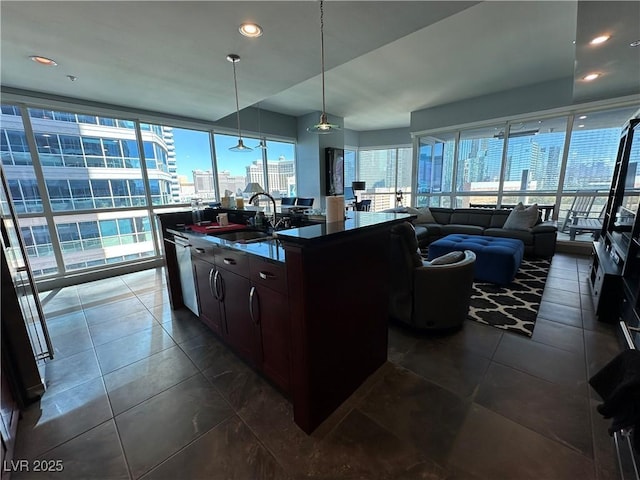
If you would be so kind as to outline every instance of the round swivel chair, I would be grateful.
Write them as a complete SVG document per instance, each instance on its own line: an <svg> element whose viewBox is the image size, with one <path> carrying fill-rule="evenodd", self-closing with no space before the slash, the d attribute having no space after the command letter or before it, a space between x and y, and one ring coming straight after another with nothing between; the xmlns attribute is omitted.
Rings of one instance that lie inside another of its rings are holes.
<svg viewBox="0 0 640 480"><path fill-rule="evenodd" d="M389 309L389 316L392 320L403 323L418 329L450 329L461 327L468 314L474 275L475 254L471 251L460 252L459 259L451 263L437 264L436 260L429 262L423 261L419 253L415 230L411 223L405 222L391 228L391 279ZM449 255L450 259L457 255Z"/></svg>

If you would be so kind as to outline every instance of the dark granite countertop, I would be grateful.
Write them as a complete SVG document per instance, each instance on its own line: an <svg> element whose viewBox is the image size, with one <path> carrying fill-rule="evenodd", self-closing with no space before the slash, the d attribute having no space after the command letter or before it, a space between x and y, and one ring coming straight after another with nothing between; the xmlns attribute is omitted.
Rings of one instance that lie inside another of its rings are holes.
<svg viewBox="0 0 640 480"><path fill-rule="evenodd" d="M227 240L208 234L200 233L189 230L166 228L167 232L176 235L188 238L195 238L201 241L209 242L213 245L220 247L233 249L276 261L285 262L285 252L279 240L275 239L268 239L246 243Z"/></svg>
<svg viewBox="0 0 640 480"><path fill-rule="evenodd" d="M369 229L378 228L385 224L395 223L412 217L408 214L397 213L363 212L347 212L347 217L345 221L318 224L278 231L274 233L274 238L249 242L245 243L223 239L210 234L199 233L186 229L167 227L166 231L171 234L207 241L214 245L225 248L230 248L276 261L285 262L285 251L281 242L300 244L316 243L325 239L330 239Z"/></svg>
<svg viewBox="0 0 640 480"><path fill-rule="evenodd" d="M372 228L376 228L391 222L396 223L399 221L412 218L410 214L396 213L366 212L347 212L347 216L346 220L337 222L319 224L285 230L276 232L278 238L284 241L289 241L293 243L306 243L320 240L324 238L347 234Z"/></svg>

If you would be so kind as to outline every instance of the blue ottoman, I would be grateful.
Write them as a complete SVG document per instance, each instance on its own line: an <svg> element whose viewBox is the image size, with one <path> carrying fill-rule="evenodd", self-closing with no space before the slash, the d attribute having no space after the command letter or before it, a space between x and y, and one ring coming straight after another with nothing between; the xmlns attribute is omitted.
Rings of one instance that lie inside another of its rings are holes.
<svg viewBox="0 0 640 480"><path fill-rule="evenodd" d="M522 260L524 252L524 244L522 240L487 236L460 234L451 234L429 244L428 251L428 259L430 260L453 251L471 250L476 254L475 271L475 279L481 281L504 285L509 284L513 279L517 272Z"/></svg>

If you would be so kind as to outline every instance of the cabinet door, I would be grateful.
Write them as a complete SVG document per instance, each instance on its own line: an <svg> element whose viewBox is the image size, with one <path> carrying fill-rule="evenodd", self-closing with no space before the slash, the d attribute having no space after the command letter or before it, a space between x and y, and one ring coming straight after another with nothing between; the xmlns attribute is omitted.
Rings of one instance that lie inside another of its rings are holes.
<svg viewBox="0 0 640 480"><path fill-rule="evenodd" d="M260 363L262 357L259 326L251 318L249 305L250 281L246 278L223 269L218 268L220 285L219 290L224 306L228 343L246 360L257 367Z"/></svg>
<svg viewBox="0 0 640 480"><path fill-rule="evenodd" d="M214 331L217 335L223 335L223 319L224 311L220 302L216 297L216 293L214 281L216 280L216 267L210 263L196 258L192 260L196 282L200 316L201 321Z"/></svg>
<svg viewBox="0 0 640 480"><path fill-rule="evenodd" d="M255 322L259 324L261 330L262 348L262 368L266 376L279 386L286 392L290 392L290 329L288 296L260 285L252 285L251 294L251 312Z"/></svg>

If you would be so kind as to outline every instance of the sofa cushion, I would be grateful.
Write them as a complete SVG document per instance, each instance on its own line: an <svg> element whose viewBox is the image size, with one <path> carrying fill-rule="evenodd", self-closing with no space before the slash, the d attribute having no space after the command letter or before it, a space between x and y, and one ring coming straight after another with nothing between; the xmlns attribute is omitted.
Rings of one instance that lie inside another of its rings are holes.
<svg viewBox="0 0 640 480"><path fill-rule="evenodd" d="M450 221L451 224L460 224L480 226L485 228L490 226L492 214L492 210L470 209L457 209L452 213Z"/></svg>
<svg viewBox="0 0 640 480"><path fill-rule="evenodd" d="M454 234L482 235L485 229L483 227L474 225L454 224L447 225L443 225L441 228L443 235Z"/></svg>
<svg viewBox="0 0 640 480"><path fill-rule="evenodd" d="M427 227L422 225L416 225L415 228L415 233L418 243L419 244L427 240L428 236L429 236L429 232Z"/></svg>
<svg viewBox="0 0 640 480"><path fill-rule="evenodd" d="M525 208L521 201L514 208L509 215L503 226L504 229L511 230L528 230L535 226L538 221L539 215L537 203Z"/></svg>
<svg viewBox="0 0 640 480"><path fill-rule="evenodd" d="M427 263L430 265L447 265L456 263L462 261L465 257L464 252L460 251L453 251L438 257Z"/></svg>
<svg viewBox="0 0 640 480"><path fill-rule="evenodd" d="M441 236L444 234L442 230L442 228L445 226L438 223L430 223L426 224L422 224L418 227L415 228L417 228L422 227L426 229L428 237L429 236Z"/></svg>
<svg viewBox="0 0 640 480"><path fill-rule="evenodd" d="M505 222L509 216L512 210L502 209L498 209L493 211L491 221L489 227L492 228L503 228Z"/></svg>
<svg viewBox="0 0 640 480"><path fill-rule="evenodd" d="M518 239L522 241L526 245L533 245L534 241L534 236L531 231L519 230L510 230L499 228L489 228L484 231L484 235L487 236Z"/></svg>
<svg viewBox="0 0 640 480"><path fill-rule="evenodd" d="M454 210L450 208L438 207L430 207L430 210L436 222L440 224L446 224L450 223L451 214L452 214Z"/></svg>
<svg viewBox="0 0 640 480"><path fill-rule="evenodd" d="M413 222L417 224L428 223L435 223L435 220L429 208L430 207L423 207L419 208L407 207L407 213L414 215L414 214L418 216Z"/></svg>

